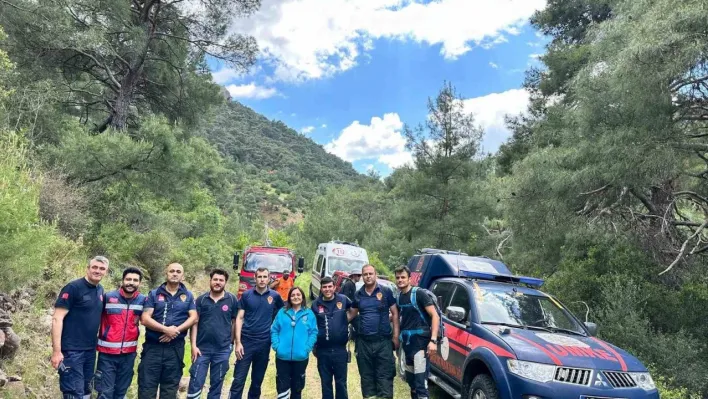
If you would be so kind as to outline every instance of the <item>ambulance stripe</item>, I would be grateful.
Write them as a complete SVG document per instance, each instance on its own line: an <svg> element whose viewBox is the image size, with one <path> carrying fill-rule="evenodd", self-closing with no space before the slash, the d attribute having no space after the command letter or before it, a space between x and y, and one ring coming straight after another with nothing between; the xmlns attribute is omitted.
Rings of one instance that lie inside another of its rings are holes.
<svg viewBox="0 0 708 399"><path fill-rule="evenodd" d="M627 366L622 356L611 347L604 342L594 337L589 337L596 342L604 348L612 353L618 360L620 364L622 371L627 371Z"/></svg>
<svg viewBox="0 0 708 399"><path fill-rule="evenodd" d="M553 354L545 348L539 344L521 335L514 333L514 337L522 340L530 344L540 350L544 352L556 365L561 366L562 366L562 362Z"/></svg>

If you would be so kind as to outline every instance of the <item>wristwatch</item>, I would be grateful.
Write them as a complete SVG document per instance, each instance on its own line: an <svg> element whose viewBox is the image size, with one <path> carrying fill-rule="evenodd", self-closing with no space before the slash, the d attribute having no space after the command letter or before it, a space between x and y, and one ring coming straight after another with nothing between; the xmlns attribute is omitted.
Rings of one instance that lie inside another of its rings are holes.
<svg viewBox="0 0 708 399"><path fill-rule="evenodd" d="M438 343L436 339L430 339L430 343L431 341L432 343L437 344Z"/></svg>

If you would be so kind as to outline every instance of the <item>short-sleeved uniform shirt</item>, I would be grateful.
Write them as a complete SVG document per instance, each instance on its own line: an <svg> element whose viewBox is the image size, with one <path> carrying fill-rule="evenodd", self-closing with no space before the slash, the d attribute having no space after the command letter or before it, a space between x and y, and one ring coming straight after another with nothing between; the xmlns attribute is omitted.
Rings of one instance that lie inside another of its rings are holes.
<svg viewBox="0 0 708 399"><path fill-rule="evenodd" d="M216 302L210 297L210 293L208 292L196 298L196 309L199 316L197 338L196 342L199 349L204 353L214 353L229 350L231 343L232 320L236 318L238 311L238 300L232 293L225 292L223 297Z"/></svg>
<svg viewBox="0 0 708 399"><path fill-rule="evenodd" d="M339 294L335 294L332 300L326 301L322 295L314 301L312 305L312 310L315 314L317 321L318 330L317 347L320 348L345 347L348 340L348 326L347 311L352 307L352 303L347 296Z"/></svg>
<svg viewBox="0 0 708 399"><path fill-rule="evenodd" d="M161 324L167 326L178 326L185 322L189 317L189 310L197 310L193 295L181 282L175 295L172 295L167 291L165 282L161 286L153 290L148 294L144 309L153 309L152 318ZM186 331L181 332L176 339L166 343L160 343L159 340L163 333L146 328L146 343L159 344L164 345L168 344L183 345Z"/></svg>
<svg viewBox="0 0 708 399"><path fill-rule="evenodd" d="M270 341L271 326L274 318L278 311L284 306L284 302L278 292L269 288L262 295L257 291L255 287L244 292L239 301L239 309L244 309L244 321L241 330L241 339Z"/></svg>
<svg viewBox="0 0 708 399"><path fill-rule="evenodd" d="M419 313L413 306L402 306L411 304L411 299L412 289L405 293L400 293L398 300L401 307L398 307L400 320L400 331L423 329L427 333L420 335L413 335L409 341L419 347L427 346L427 344L430 339L430 334L429 327L431 322L431 318L425 309L426 306L434 305L432 298L419 291L416 294L416 301L419 308L423 314L425 321L421 318Z"/></svg>
<svg viewBox="0 0 708 399"><path fill-rule="evenodd" d="M95 350L98 339L98 334L104 303L104 290L101 284L94 286L83 277L70 282L62 288L55 303L55 307L69 310L64 319L61 341L61 351Z"/></svg>
<svg viewBox="0 0 708 399"><path fill-rule="evenodd" d="M363 285L355 294L352 307L358 309L359 313L359 329L358 334L361 336L373 336L390 337L392 334L392 328L389 319L389 308L397 303L390 288L380 286L378 284L370 296Z"/></svg>

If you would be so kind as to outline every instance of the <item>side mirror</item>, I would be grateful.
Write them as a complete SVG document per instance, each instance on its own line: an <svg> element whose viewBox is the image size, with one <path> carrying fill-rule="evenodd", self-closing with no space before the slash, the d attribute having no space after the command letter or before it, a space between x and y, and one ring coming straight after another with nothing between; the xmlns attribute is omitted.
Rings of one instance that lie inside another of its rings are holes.
<svg viewBox="0 0 708 399"><path fill-rule="evenodd" d="M591 336L596 336L597 332L597 324L592 322L584 322L584 324L590 335Z"/></svg>
<svg viewBox="0 0 708 399"><path fill-rule="evenodd" d="M304 271L304 265L305 261L304 257L300 257L298 260L298 274L302 274Z"/></svg>
<svg viewBox="0 0 708 399"><path fill-rule="evenodd" d="M455 322L460 323L465 319L465 311L463 308L454 306L449 306L446 310L445 312L447 317L451 320Z"/></svg>
<svg viewBox="0 0 708 399"><path fill-rule="evenodd" d="M233 257L233 268L234 270L238 270L239 264L240 253L236 252Z"/></svg>

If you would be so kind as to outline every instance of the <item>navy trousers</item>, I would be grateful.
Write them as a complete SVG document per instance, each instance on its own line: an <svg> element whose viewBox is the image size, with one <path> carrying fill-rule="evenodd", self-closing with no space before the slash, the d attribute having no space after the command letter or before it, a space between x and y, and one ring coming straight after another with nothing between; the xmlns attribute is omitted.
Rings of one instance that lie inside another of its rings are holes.
<svg viewBox="0 0 708 399"><path fill-rule="evenodd" d="M405 376L411 391L411 399L425 399L429 398L428 386L427 382L430 369L430 363L428 357L427 349L428 337L422 338L416 337L411 339L409 343L401 342L405 356Z"/></svg>
<svg viewBox="0 0 708 399"><path fill-rule="evenodd" d="M124 354L111 354L99 353L97 367L94 378L94 388L98 394L98 399L124 399L131 384L134 373L134 365L137 354L137 352Z"/></svg>
<svg viewBox="0 0 708 399"><path fill-rule="evenodd" d="M322 399L335 399L335 391L336 393L336 399L348 399L347 386L347 368L348 368L346 347L342 346L341 348L318 348L317 353L317 366L321 381L322 395ZM335 390L333 390L332 380L334 380L334 386Z"/></svg>
<svg viewBox="0 0 708 399"><path fill-rule="evenodd" d="M268 365L271 348L271 342L270 337L259 340L242 339L242 343L244 350L244 355L241 360L237 360L234 366L233 381L230 390L230 399L241 399L245 385L246 378L248 374L249 368L251 368L251 383L248 393L248 399L259 399L261 395L261 387Z"/></svg>
<svg viewBox="0 0 708 399"><path fill-rule="evenodd" d="M184 339L173 344L162 344L144 343L141 357L141 361L138 367L138 399L156 399L159 388L159 399L176 399L184 365Z"/></svg>
<svg viewBox="0 0 708 399"><path fill-rule="evenodd" d="M220 399L224 378L229 369L229 359L232 348L228 348L220 352L212 352L202 351L201 355L192 364L190 368L190 379L187 397L188 399L199 398L202 396L202 389L206 380L207 374L210 369L210 385L207 397L209 399Z"/></svg>
<svg viewBox="0 0 708 399"><path fill-rule="evenodd" d="M89 398L91 394L91 384L93 377L96 358L96 353L95 349L80 351L61 351L65 358L58 369L60 388L63 399L82 399Z"/></svg>

